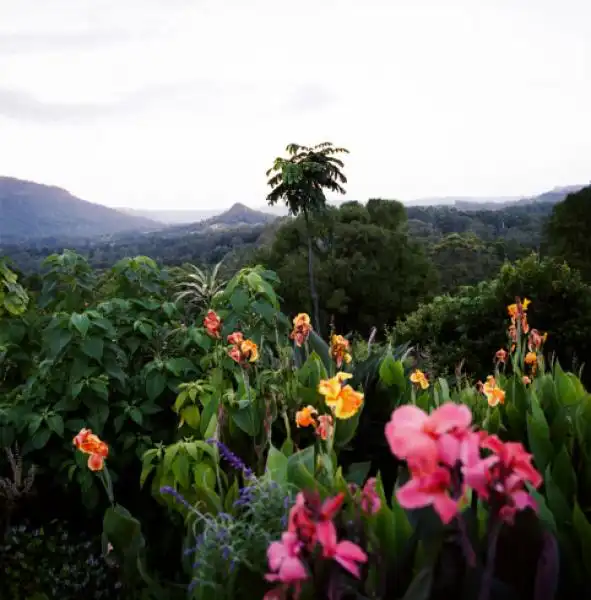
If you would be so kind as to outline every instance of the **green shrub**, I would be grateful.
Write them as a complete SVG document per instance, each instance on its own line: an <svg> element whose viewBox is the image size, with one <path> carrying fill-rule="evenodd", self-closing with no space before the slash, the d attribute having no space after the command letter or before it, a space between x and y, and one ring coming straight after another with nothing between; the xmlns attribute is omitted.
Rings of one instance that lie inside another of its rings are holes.
<svg viewBox="0 0 591 600"><path fill-rule="evenodd" d="M422 349L431 374L452 374L460 364L465 372L477 378L483 378L491 371L496 350L506 345L507 313L506 306L515 301L515 296L526 297L533 300L529 311L531 325L549 334L546 351L557 356L563 365L578 368L591 353L591 287L582 281L580 275L565 264L551 259L541 260L533 255L512 265L506 263L496 279L476 285L462 288L457 294L441 296L426 304L396 325L397 341L408 341Z"/></svg>
<svg viewBox="0 0 591 600"><path fill-rule="evenodd" d="M54 521L44 527L34 527L29 524L20 524L9 529L4 540L0 542L0 597L12 600L28 600L32 598L42 598L66 600L95 599L116 600L122 597L116 569L108 564L101 552L100 538L93 537L83 532L71 532L64 522Z"/></svg>

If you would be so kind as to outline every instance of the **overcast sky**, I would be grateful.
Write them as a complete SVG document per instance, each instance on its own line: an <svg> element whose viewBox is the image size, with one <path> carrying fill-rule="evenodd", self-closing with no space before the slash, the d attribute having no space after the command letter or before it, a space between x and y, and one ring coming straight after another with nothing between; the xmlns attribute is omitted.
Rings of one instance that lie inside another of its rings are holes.
<svg viewBox="0 0 591 600"><path fill-rule="evenodd" d="M289 142L309 144L328 140L350 149L345 170L349 178L348 198L364 200L375 196L405 200L448 195L529 195L557 186L591 181L591 4L590 0L173 0L0 0L0 174L58 185L83 198L108 205L141 208L215 208L239 201L255 206L265 204L265 170Z"/></svg>

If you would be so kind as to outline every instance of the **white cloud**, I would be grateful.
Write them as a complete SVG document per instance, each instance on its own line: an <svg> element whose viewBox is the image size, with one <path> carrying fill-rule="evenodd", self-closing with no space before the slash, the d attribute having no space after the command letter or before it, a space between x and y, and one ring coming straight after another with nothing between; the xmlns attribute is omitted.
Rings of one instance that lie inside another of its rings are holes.
<svg viewBox="0 0 591 600"><path fill-rule="evenodd" d="M534 193L556 185L590 181L588 158L591 152L591 39L586 30L591 14L587 0L482 0L478 3L467 0L300 0L296 3L276 0L54 0L50 3L21 0L1 9L0 30L0 163L4 174L60 185L87 199L118 206L200 208L242 201L256 206L265 202L265 170L288 142L313 143L329 139L352 150L346 164L350 198L389 197L406 199L438 195L513 195Z"/></svg>

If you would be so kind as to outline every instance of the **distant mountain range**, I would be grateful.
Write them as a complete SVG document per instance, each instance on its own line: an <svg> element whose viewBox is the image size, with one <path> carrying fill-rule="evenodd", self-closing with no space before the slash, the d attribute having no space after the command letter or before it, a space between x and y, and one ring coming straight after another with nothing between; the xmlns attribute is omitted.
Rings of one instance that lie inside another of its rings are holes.
<svg viewBox="0 0 591 600"><path fill-rule="evenodd" d="M587 184L558 187L536 196L528 197L517 196L495 197L472 197L468 196L448 197L435 197L402 202L407 206L451 206L463 211L484 210L499 210L507 206L527 204L538 202L557 203L561 201L570 193L575 192L583 188ZM194 223L211 218L223 212L223 210L153 210L119 209L124 212L158 221L171 225ZM273 206L263 206L257 207L256 212L279 216L287 216L288 212L284 205L280 204ZM338 206L350 200L331 200L328 205Z"/></svg>
<svg viewBox="0 0 591 600"><path fill-rule="evenodd" d="M75 197L63 189L8 177L0 177L0 241L4 241L41 238L50 236L57 237L89 237L112 234L127 231L150 231L163 226L145 217L131 215Z"/></svg>
<svg viewBox="0 0 591 600"><path fill-rule="evenodd" d="M281 216L288 215L284 205L266 206L256 210L237 202L229 210L156 210L114 209L80 199L63 189L8 177L0 177L0 243L9 243L31 240L74 238L109 238L114 240L152 233L165 237L174 237L208 231L220 231L266 224ZM498 210L508 206L538 202L555 203L562 201L568 193L579 190L583 185L556 188L532 198L494 198L460 197L432 198L404 203L409 206L445 205L466 211L481 210ZM344 201L328 202L335 207Z"/></svg>
<svg viewBox="0 0 591 600"><path fill-rule="evenodd" d="M500 210L508 206L525 205L535 203L544 203L555 204L562 201L569 194L578 191L589 184L583 185L576 185L557 187L551 190L535 196L527 197L440 197L418 200L405 203L408 206L452 206L460 210L468 211L481 210Z"/></svg>

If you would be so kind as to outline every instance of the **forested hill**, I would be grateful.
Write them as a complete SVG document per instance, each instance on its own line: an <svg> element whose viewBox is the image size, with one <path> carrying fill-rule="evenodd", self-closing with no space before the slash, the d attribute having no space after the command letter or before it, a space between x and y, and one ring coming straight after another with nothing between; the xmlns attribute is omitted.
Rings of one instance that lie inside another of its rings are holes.
<svg viewBox="0 0 591 600"><path fill-rule="evenodd" d="M146 231L162 228L161 224L143 217L129 215L107 207L77 198L64 189L8 177L0 177L0 240L4 242L49 237L88 237L111 234L124 231Z"/></svg>

